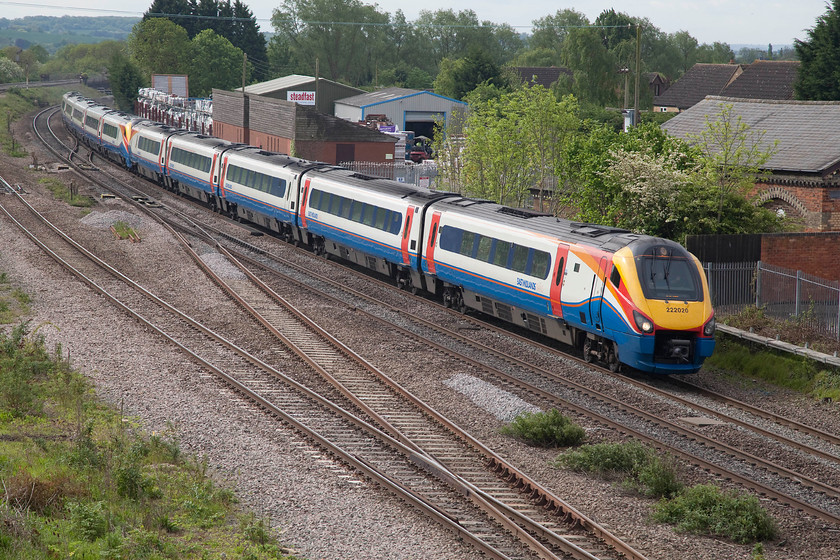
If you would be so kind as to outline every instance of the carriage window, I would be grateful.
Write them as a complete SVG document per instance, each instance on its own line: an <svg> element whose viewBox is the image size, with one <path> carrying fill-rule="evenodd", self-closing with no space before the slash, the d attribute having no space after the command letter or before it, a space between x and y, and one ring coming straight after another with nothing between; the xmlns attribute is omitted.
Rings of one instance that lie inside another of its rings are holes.
<svg viewBox="0 0 840 560"><path fill-rule="evenodd" d="M355 222L360 222L363 208L363 203L355 200L352 204L351 220Z"/></svg>
<svg viewBox="0 0 840 560"><path fill-rule="evenodd" d="M544 279L547 277L550 266L550 257L548 253L534 249L533 252L533 257L530 269L530 275L539 278Z"/></svg>
<svg viewBox="0 0 840 560"><path fill-rule="evenodd" d="M324 193L317 190L313 190L310 196L310 205L311 207L319 210L324 209L322 205L325 198Z"/></svg>
<svg viewBox="0 0 840 560"><path fill-rule="evenodd" d="M479 236L478 247L477 251L476 258L477 259L484 262L489 262L490 258L490 252L492 245L493 239L489 237L483 236Z"/></svg>
<svg viewBox="0 0 840 560"><path fill-rule="evenodd" d="M505 241L497 240L493 258L493 264L502 267L507 267L510 250L512 243Z"/></svg>
<svg viewBox="0 0 840 560"><path fill-rule="evenodd" d="M561 257L558 265L557 272L555 280L555 285L561 285L564 274L564 257Z"/></svg>
<svg viewBox="0 0 840 560"><path fill-rule="evenodd" d="M473 249L475 238L475 234L471 232L467 231L463 231L461 245L460 250L460 254L471 257L473 253Z"/></svg>
<svg viewBox="0 0 840 560"><path fill-rule="evenodd" d="M107 123L103 123L103 135L112 138L117 138L118 130L116 126Z"/></svg>
<svg viewBox="0 0 840 560"><path fill-rule="evenodd" d="M361 220L363 224L370 226L374 225L374 216L376 209L375 207L367 204L365 204L363 210L363 214Z"/></svg>
<svg viewBox="0 0 840 560"><path fill-rule="evenodd" d="M380 230L387 231L391 216L391 211L385 209L379 208L376 214L375 227Z"/></svg>
<svg viewBox="0 0 840 560"><path fill-rule="evenodd" d="M613 267L610 277L611 282L616 288L620 288L621 281L621 277L619 272L618 267L614 266Z"/></svg>
<svg viewBox="0 0 840 560"><path fill-rule="evenodd" d="M523 246L514 245L513 253L512 268L515 272L525 273L527 268L529 249Z"/></svg>

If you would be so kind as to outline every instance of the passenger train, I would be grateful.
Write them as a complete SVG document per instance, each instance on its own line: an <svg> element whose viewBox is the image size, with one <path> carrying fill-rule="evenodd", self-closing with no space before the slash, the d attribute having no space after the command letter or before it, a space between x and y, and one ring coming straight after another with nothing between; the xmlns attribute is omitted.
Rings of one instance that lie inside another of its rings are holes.
<svg viewBox="0 0 840 560"><path fill-rule="evenodd" d="M470 308L580 349L587 361L599 360L616 372L622 365L656 374L695 373L714 349L715 319L705 275L698 260L676 242L610 227L569 221L544 214L360 174L342 167L300 159L185 131L116 111L71 92L63 96L62 111L66 125L82 142L168 190L195 198L216 211L272 231L288 241L308 246L319 255L332 255L387 276L407 290L434 294L448 306L464 311Z"/></svg>

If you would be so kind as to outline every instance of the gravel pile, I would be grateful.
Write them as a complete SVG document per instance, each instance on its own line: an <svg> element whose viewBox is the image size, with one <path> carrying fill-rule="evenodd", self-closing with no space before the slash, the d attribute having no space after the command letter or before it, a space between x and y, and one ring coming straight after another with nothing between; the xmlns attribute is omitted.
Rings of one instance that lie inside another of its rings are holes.
<svg viewBox="0 0 840 560"><path fill-rule="evenodd" d="M475 377L463 374L458 374L442 382L447 386L466 396L475 404L491 414L501 422L508 423L518 416L524 413L536 413L542 411L539 407L528 403L517 396L498 388L493 385Z"/></svg>

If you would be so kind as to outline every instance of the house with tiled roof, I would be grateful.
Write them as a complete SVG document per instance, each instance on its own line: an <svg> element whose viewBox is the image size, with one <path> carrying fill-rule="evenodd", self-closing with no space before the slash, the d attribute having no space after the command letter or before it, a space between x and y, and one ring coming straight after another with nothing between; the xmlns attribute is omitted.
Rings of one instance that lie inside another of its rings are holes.
<svg viewBox="0 0 840 560"><path fill-rule="evenodd" d="M707 121L716 121L724 108L731 107L732 115L748 126L754 140L762 150L773 150L773 155L763 167L768 176L755 187L756 202L765 205L801 222L807 231L840 231L840 101L809 101L742 99L730 97L709 96L663 124L662 128L672 135L689 141L706 128Z"/></svg>
<svg viewBox="0 0 840 560"><path fill-rule="evenodd" d="M691 107L709 95L718 95L743 72L744 66L736 64L719 64L697 63L660 95L654 97L653 106L653 112L681 112Z"/></svg>
<svg viewBox="0 0 840 560"><path fill-rule="evenodd" d="M795 97L793 87L800 65L800 61L779 61L757 60L748 66L744 67L743 71L720 92L721 96L728 97L750 99L791 100Z"/></svg>
<svg viewBox="0 0 840 560"><path fill-rule="evenodd" d="M522 66L518 67L511 67L511 70L517 74L522 82L531 85L541 85L547 89L553 84L562 76L572 77L572 72L569 68L555 66L545 67L527 67Z"/></svg>
<svg viewBox="0 0 840 560"><path fill-rule="evenodd" d="M793 100L793 87L800 65L799 61L775 61L757 60L749 65L721 64L696 64L661 95L654 97L653 110L657 112L679 112L685 110L709 95L748 99Z"/></svg>

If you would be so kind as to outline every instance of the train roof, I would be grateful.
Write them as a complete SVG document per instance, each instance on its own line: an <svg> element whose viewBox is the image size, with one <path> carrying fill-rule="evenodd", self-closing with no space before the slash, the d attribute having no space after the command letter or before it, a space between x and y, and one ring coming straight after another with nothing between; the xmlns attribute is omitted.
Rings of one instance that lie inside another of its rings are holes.
<svg viewBox="0 0 840 560"><path fill-rule="evenodd" d="M550 214L500 205L490 201L459 197L436 202L436 207L482 219L492 223L503 224L541 234L550 235L565 241L599 248L606 251L614 252L640 239L646 238L653 239L648 236L634 233L624 229L608 226L572 221L556 217Z"/></svg>
<svg viewBox="0 0 840 560"><path fill-rule="evenodd" d="M228 153L231 155L240 155L250 160L258 161L270 165L279 166L299 172L312 167L317 164L300 158L277 152L269 151L253 146L242 144L231 149Z"/></svg>
<svg viewBox="0 0 840 560"><path fill-rule="evenodd" d="M371 176L341 167L324 165L326 166L314 169L313 172L321 174L327 178L339 181L344 184L375 192L397 198L409 198L419 203L435 201L443 198L456 196L451 193L442 191L433 191L426 188L385 178Z"/></svg>
<svg viewBox="0 0 840 560"><path fill-rule="evenodd" d="M182 129L147 119L144 119L134 125L134 130L139 133L147 130L162 133L177 133L179 132L184 133L188 132L184 129Z"/></svg>
<svg viewBox="0 0 840 560"><path fill-rule="evenodd" d="M211 136L203 135L192 132L183 131L187 133L177 135L171 140L174 142L178 142L182 141L188 144L185 146L179 146L183 149L187 149L191 146L201 145L203 147L214 148L220 146L230 146L234 145L232 142ZM184 129L175 129L179 131Z"/></svg>

